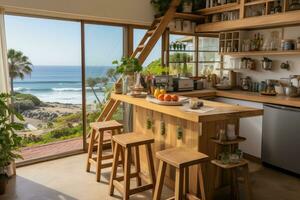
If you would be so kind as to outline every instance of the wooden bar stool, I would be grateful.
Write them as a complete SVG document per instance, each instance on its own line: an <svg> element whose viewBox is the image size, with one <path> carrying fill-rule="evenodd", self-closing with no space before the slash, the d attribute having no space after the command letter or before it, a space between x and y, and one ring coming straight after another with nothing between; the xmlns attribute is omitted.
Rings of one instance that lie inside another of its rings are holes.
<svg viewBox="0 0 300 200"><path fill-rule="evenodd" d="M117 134L121 134L121 130L124 126L116 121L112 120L113 121L107 121L91 123L90 126L92 129L88 149L88 154L86 170L88 172L90 172L91 163L92 164L96 165L96 178L97 182L100 182L101 174L101 169L111 167L113 162L110 162L103 164L102 161L114 158L112 153L107 155L102 155L103 146L105 142L109 142L110 140L113 150L113 142L111 142L111 138L104 140L104 135L106 134L110 134L110 136ZM95 157L94 155L93 157L93 150L96 145L97 152Z"/></svg>
<svg viewBox="0 0 300 200"><path fill-rule="evenodd" d="M189 167L194 165L198 165L198 176L200 188L201 200L205 200L206 198L205 194L203 178L202 169L201 163L202 163L208 160L208 156L202 153L194 151L190 149L179 147L181 148L173 148L157 152L156 157L160 160L158 174L157 183L155 187L155 191L154 193L153 200L160 200L162 191L167 164L175 168L176 168L175 191L175 197L170 199L181 200L186 198L189 199L200 199L189 193Z"/></svg>
<svg viewBox="0 0 300 200"><path fill-rule="evenodd" d="M126 133L128 134L116 135L111 138L115 144L114 151L114 155L112 171L110 182L110 195L112 196L114 192L115 187L123 195L123 199L125 200L129 199L129 196L137 193L145 191L150 189L154 189L154 187L156 180L154 165L152 154L151 144L154 143L154 138L143 134L131 133ZM146 179L141 173L140 165L139 146L145 145L146 149L146 153L148 161L148 166L151 183L142 186L141 179ZM123 147L125 150L124 176L117 177L118 157ZM131 174L131 167L133 148L135 149L135 162L136 172ZM130 189L130 178L137 178L137 182L138 188ZM119 181L124 181L122 185Z"/></svg>

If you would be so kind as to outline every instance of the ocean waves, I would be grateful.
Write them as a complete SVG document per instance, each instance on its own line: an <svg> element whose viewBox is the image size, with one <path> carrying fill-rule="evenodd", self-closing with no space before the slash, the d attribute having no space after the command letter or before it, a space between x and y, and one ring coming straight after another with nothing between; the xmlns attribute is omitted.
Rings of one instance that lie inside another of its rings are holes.
<svg viewBox="0 0 300 200"><path fill-rule="evenodd" d="M70 91L74 92L78 91L78 92L80 91L81 93L82 89L83 88L73 87L75 88L70 87L62 88L34 88L18 87L14 87L14 91L17 92L24 92L29 91L27 92L31 91L44 92L42 91L47 92L52 91L57 92L61 92L66 91L64 92ZM94 87L94 90L99 91L103 91L103 88L101 87ZM89 87L86 87L87 92L88 91L90 91L93 89Z"/></svg>

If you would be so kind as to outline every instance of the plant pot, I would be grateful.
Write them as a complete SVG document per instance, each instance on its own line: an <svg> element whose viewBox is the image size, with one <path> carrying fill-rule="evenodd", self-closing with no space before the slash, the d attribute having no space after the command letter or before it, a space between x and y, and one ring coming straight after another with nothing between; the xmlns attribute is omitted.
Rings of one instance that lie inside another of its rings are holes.
<svg viewBox="0 0 300 200"><path fill-rule="evenodd" d="M135 82L134 77L134 73L130 74L132 73L128 74L124 74L123 79L122 77L123 85L123 90L122 88L123 94L125 94L129 93L134 85Z"/></svg>
<svg viewBox="0 0 300 200"><path fill-rule="evenodd" d="M0 195L3 195L4 194L6 190L7 180L8 178L4 175L0 175Z"/></svg>
<svg viewBox="0 0 300 200"><path fill-rule="evenodd" d="M14 161L10 162L10 163L6 168L6 173L9 178L17 174L16 173L15 161Z"/></svg>
<svg viewBox="0 0 300 200"><path fill-rule="evenodd" d="M185 13L192 13L193 5L193 3L191 2L184 2L182 6L182 12Z"/></svg>

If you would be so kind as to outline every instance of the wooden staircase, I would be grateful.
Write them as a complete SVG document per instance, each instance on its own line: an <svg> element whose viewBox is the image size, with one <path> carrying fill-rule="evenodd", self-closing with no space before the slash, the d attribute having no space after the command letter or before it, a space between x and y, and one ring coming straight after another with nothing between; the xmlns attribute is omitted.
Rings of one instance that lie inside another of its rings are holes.
<svg viewBox="0 0 300 200"><path fill-rule="evenodd" d="M169 7L164 16L155 19L152 24L148 31L147 31L137 47L131 56L131 58L137 58L140 64L142 65L151 52L155 45L166 29L168 25L174 18L175 17L177 8L180 4L180 0L172 0ZM98 122L102 121L106 121L110 120L116 110L120 104L120 102L113 99L109 99L106 104L97 120ZM117 82L118 83L122 82L121 81L121 77Z"/></svg>

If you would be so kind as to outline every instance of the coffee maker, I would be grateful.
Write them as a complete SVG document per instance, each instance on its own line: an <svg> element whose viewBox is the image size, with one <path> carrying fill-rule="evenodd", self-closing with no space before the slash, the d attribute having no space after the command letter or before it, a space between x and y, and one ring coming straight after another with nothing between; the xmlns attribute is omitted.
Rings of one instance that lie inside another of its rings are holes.
<svg viewBox="0 0 300 200"><path fill-rule="evenodd" d="M268 79L266 81L267 85L266 90L265 92L269 94L276 93L275 90L275 86L278 82L278 80Z"/></svg>
<svg viewBox="0 0 300 200"><path fill-rule="evenodd" d="M169 75L161 75L159 76L155 76L153 80L153 85L156 87L160 87L165 88L167 92L173 92L174 90L174 88L173 77Z"/></svg>

